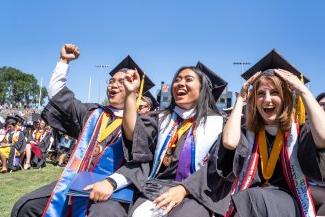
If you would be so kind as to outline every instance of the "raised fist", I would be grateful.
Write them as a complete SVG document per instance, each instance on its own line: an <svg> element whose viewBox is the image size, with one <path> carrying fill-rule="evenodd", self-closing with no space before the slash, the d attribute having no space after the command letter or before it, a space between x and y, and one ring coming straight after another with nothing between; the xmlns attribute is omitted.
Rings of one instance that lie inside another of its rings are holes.
<svg viewBox="0 0 325 217"><path fill-rule="evenodd" d="M65 44L61 49L60 56L61 60L67 63L71 62L70 61L78 58L80 54L79 49L76 45L72 44Z"/></svg>

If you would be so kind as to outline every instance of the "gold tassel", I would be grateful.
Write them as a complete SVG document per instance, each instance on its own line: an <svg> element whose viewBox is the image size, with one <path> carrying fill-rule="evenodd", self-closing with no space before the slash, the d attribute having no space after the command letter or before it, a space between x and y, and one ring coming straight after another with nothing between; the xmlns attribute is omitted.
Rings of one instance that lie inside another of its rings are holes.
<svg viewBox="0 0 325 217"><path fill-rule="evenodd" d="M145 74L143 74L141 81L139 92L136 103L136 108L138 109L140 105L141 99L143 94L144 84L145 78Z"/></svg>
<svg viewBox="0 0 325 217"><path fill-rule="evenodd" d="M300 125L305 124L305 109L302 98L298 94L297 101L297 120ZM304 83L303 75L301 73L301 78L300 80Z"/></svg>

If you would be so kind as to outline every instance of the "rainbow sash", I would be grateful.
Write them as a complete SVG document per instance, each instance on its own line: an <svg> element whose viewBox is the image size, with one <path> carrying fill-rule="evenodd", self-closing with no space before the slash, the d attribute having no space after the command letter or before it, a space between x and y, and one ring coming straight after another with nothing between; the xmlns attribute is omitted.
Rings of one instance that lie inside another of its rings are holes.
<svg viewBox="0 0 325 217"><path fill-rule="evenodd" d="M79 137L78 143L75 148L67 165L56 184L49 199L46 207L43 213L42 217L72 216L86 216L86 212L89 204L89 200L83 197L68 197L66 194L74 178L78 172L87 171L92 160L92 154L94 151L101 124L102 116L104 112L102 108L98 108L92 112L87 120ZM119 131L115 136L114 142L107 146L98 158L99 159L92 170L93 172L108 175L114 172L124 162L123 153L121 142L121 132Z"/></svg>

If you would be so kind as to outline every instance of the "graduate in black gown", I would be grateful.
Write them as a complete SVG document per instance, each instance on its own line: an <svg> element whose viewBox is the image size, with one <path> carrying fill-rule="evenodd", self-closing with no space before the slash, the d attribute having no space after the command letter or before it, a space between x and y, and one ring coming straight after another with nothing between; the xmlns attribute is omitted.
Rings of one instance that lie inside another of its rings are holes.
<svg viewBox="0 0 325 217"><path fill-rule="evenodd" d="M110 200L102 202L91 193L89 198L69 198L66 193L73 177L80 172L85 171L92 171L105 174L110 169L114 170L123 164L123 151L121 156L112 157L106 153L111 150L114 153L123 148L119 143L121 136L121 125L123 114L125 92L123 84L124 76L128 71L138 70L143 75L142 71L132 59L128 56L117 66L110 73L112 77L108 82L107 90L107 94L109 105L105 106L89 103L83 103L74 97L73 93L66 85L69 62L79 57L79 50L77 46L72 44L65 44L61 50L61 57L53 72L49 86L49 94L50 100L48 104L44 109L42 116L52 127L74 138L79 138L74 150L66 167L58 181L50 184L34 191L24 196L17 201L12 210L11 216L110 216L126 216L129 205ZM143 89L147 90L155 85L146 77ZM105 185L108 181L104 180L95 186Z"/></svg>
<svg viewBox="0 0 325 217"><path fill-rule="evenodd" d="M116 172L138 188L140 192L137 196L135 203L130 211L128 216L162 216L168 212L168 216L210 216L209 212L205 207L190 196L183 186L173 187L179 184L205 164L206 160L220 133L223 125L223 120L218 111L215 103L221 94L227 83L204 65L200 63L195 67L182 67L176 73L172 82L172 103L166 110L153 112L141 117L136 112L134 90L138 87L139 79L134 75L126 78L124 83L127 94L125 105L125 113L123 121L123 134L125 159L129 162ZM118 189L121 184L120 180L113 179Z"/></svg>
<svg viewBox="0 0 325 217"><path fill-rule="evenodd" d="M315 216L315 211L308 183L308 177L317 180L323 180L325 176L325 114L311 93L300 79L301 73L280 56L274 49L269 54L264 57L242 76L249 80L244 84L231 114L223 130L221 145L216 148L210 157L208 165L185 181L185 185L189 192L211 210L222 216L254 216L258 217L271 216ZM241 129L240 119L244 102L246 102L246 129ZM194 188L186 183L191 183L196 180L202 183L201 187ZM309 119L309 124L304 123L305 110Z"/></svg>

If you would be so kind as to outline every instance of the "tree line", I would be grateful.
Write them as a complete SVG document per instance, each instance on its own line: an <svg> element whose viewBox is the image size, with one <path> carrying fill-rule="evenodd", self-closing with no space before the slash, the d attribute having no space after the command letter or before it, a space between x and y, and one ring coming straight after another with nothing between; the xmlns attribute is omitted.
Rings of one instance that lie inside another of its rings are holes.
<svg viewBox="0 0 325 217"><path fill-rule="evenodd" d="M4 67L0 67L0 104L9 103L14 106L23 105L29 107L33 104L37 104L39 100L40 87L41 86L37 84L37 80L34 75L26 73L12 67ZM44 98L48 96L47 88L42 87L41 103L43 103Z"/></svg>

